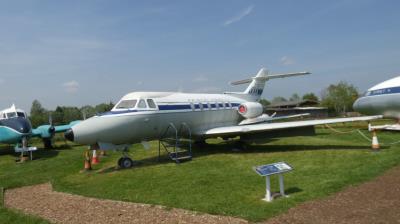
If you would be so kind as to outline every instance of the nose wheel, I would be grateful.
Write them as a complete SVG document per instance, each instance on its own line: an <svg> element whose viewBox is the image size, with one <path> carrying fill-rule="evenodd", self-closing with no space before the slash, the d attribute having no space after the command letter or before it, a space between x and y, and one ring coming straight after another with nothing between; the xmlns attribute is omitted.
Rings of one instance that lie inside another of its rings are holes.
<svg viewBox="0 0 400 224"><path fill-rule="evenodd" d="M123 155L118 161L118 166L123 169L127 169L133 167L134 163L132 159L129 157L127 152L128 150L126 147L123 151Z"/></svg>
<svg viewBox="0 0 400 224"><path fill-rule="evenodd" d="M127 169L132 167L133 165L133 160L131 158L127 157L121 157L118 161L118 165L120 168Z"/></svg>

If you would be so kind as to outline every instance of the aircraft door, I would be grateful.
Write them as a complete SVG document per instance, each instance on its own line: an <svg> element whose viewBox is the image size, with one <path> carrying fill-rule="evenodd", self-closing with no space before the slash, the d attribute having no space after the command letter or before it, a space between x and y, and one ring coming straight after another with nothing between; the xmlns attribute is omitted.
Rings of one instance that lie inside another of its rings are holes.
<svg viewBox="0 0 400 224"><path fill-rule="evenodd" d="M152 136L157 135L158 137L159 127L158 114L156 113L149 113L144 117L145 131L147 136ZM145 100L147 109L145 110L150 111L158 111L158 107L156 103L155 103L153 99L147 99Z"/></svg>

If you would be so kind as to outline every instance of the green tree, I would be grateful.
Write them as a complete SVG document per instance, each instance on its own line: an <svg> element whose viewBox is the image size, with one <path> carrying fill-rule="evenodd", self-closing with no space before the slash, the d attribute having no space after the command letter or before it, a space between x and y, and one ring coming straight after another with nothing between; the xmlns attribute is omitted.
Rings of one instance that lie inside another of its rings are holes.
<svg viewBox="0 0 400 224"><path fill-rule="evenodd" d="M301 97L296 93L292 94L292 95L289 99L289 101L300 101L301 99Z"/></svg>
<svg viewBox="0 0 400 224"><path fill-rule="evenodd" d="M309 100L319 102L319 99L314 93L310 92L311 93L307 93L303 95L302 99L305 100Z"/></svg>
<svg viewBox="0 0 400 224"><path fill-rule="evenodd" d="M111 101L108 103L104 103L96 105L95 110L97 113L101 113L109 111L114 107L114 105Z"/></svg>
<svg viewBox="0 0 400 224"><path fill-rule="evenodd" d="M264 99L260 99L259 102L261 104L265 107L271 104L267 99L263 98Z"/></svg>
<svg viewBox="0 0 400 224"><path fill-rule="evenodd" d="M89 105L87 105L82 107L81 106L80 111L82 115L82 118L85 119L89 118L95 115L96 113L96 112L95 108Z"/></svg>
<svg viewBox="0 0 400 224"><path fill-rule="evenodd" d="M49 123L48 122L48 111L42 107L41 103L37 100L33 100L30 112L30 120L33 127L37 127L41 125Z"/></svg>
<svg viewBox="0 0 400 224"><path fill-rule="evenodd" d="M287 102L287 99L283 97L279 96L278 97L274 97L272 100L272 104L280 103L285 102Z"/></svg>
<svg viewBox="0 0 400 224"><path fill-rule="evenodd" d="M56 110L53 113L52 111L53 120L53 124L56 125L67 124L71 122L71 121L80 120L82 119L82 115L80 110L76 107L57 106Z"/></svg>
<svg viewBox="0 0 400 224"><path fill-rule="evenodd" d="M332 84L324 90L322 94L322 98L321 105L328 107L329 110L334 111L337 113L343 113L347 112L352 111L352 106L354 102L358 97L358 95L359 95L357 90L354 86L343 81L342 81L335 85Z"/></svg>

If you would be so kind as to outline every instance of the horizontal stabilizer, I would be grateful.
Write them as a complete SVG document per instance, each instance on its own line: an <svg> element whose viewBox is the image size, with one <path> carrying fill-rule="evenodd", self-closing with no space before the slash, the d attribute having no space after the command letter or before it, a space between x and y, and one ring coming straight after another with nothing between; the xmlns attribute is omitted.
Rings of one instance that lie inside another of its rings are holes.
<svg viewBox="0 0 400 224"><path fill-rule="evenodd" d="M238 85L245 84L249 83L253 81L254 80L250 78L248 79L241 80L237 81L234 81L230 82L230 85Z"/></svg>
<svg viewBox="0 0 400 224"><path fill-rule="evenodd" d="M265 81L270 79L283 78L295 76L298 76L312 74L309 72L306 71L302 72L290 73L278 74L274 74L263 76L258 76L251 78L246 79L237 81L234 81L230 82L230 85L238 85L250 83L254 80L257 79L255 80Z"/></svg>
<svg viewBox="0 0 400 224"><path fill-rule="evenodd" d="M280 74L275 74L266 76L268 77L268 79L281 78L296 76L307 75L312 73L305 71L303 72L290 73Z"/></svg>

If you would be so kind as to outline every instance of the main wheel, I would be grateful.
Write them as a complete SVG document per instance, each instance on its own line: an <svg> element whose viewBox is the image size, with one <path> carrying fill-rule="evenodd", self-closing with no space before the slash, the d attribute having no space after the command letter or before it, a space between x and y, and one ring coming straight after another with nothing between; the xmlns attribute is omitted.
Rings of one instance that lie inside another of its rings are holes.
<svg viewBox="0 0 400 224"><path fill-rule="evenodd" d="M130 168L133 166L133 160L127 157L122 157L124 158L120 158L118 161L119 168L120 167L125 169Z"/></svg>
<svg viewBox="0 0 400 224"><path fill-rule="evenodd" d="M43 142L45 150L46 149L53 149L52 140L51 138L43 138Z"/></svg>

